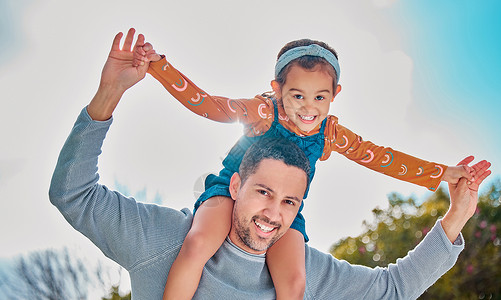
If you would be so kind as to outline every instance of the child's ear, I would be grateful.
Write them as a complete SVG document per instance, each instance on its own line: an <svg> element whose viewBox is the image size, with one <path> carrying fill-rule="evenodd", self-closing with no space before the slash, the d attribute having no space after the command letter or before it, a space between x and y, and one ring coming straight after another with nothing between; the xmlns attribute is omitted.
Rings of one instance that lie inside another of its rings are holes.
<svg viewBox="0 0 501 300"><path fill-rule="evenodd" d="M271 82L271 86L274 92L277 99L281 99L282 98L281 91L281 87L279 83L276 80L272 80Z"/></svg>
<svg viewBox="0 0 501 300"><path fill-rule="evenodd" d="M236 171L232 176L230 180L229 190L230 192L231 198L234 200L236 200L238 192L239 192L241 183L241 178L240 176Z"/></svg>
<svg viewBox="0 0 501 300"><path fill-rule="evenodd" d="M341 89L341 85L338 84L336 88L336 90L332 99L331 98L331 102L333 102L335 97L336 97L339 92L340 94L342 87Z"/></svg>

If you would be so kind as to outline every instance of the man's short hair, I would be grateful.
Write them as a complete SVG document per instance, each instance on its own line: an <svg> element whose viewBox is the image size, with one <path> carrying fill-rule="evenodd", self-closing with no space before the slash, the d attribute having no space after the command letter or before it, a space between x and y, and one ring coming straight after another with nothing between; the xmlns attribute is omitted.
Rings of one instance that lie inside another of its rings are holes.
<svg viewBox="0 0 501 300"><path fill-rule="evenodd" d="M308 159L304 152L294 143L288 139L275 137L273 138L264 138L260 139L252 145L249 148L246 152L239 167L239 173L242 183L243 184L248 177L255 173L261 161L265 159L272 159L281 161L287 165L297 167L305 172L307 180L307 186L309 186L310 170L310 164Z"/></svg>

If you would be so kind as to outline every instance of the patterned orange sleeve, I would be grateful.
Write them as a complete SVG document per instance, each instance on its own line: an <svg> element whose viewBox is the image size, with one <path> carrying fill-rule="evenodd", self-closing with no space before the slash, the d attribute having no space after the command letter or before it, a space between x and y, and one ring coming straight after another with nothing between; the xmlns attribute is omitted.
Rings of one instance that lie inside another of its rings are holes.
<svg viewBox="0 0 501 300"><path fill-rule="evenodd" d="M432 191L437 190L447 166L423 160L392 149L388 147L378 146L369 141L363 141L361 137L338 123L337 118L333 116L329 116L328 123L325 130L325 141L324 152L320 160L326 160L333 151L340 153L349 159L361 165L378 172L398 179L425 187Z"/></svg>
<svg viewBox="0 0 501 300"><path fill-rule="evenodd" d="M261 97L257 97L250 99L230 99L225 97L211 96L201 89L174 67L163 57L160 61L150 63L148 72L162 84L168 92L187 108L193 112L208 119L220 122L240 122L247 126L257 126L262 123L262 115L268 115L273 114L273 106Z"/></svg>

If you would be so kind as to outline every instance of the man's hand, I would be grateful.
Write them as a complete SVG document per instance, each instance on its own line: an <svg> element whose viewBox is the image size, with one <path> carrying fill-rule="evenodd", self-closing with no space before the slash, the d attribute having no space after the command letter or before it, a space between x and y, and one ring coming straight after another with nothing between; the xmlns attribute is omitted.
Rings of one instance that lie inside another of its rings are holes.
<svg viewBox="0 0 501 300"><path fill-rule="evenodd" d="M113 41L112 47L102 72L99 88L95 96L87 108L89 115L95 120L103 121L109 119L125 91L144 78L148 68L148 64L133 66L133 59L132 44L134 39L135 29L131 28L128 32L121 50L120 48L120 42L123 36L121 32L116 35ZM144 44L144 36L140 33L135 46Z"/></svg>
<svg viewBox="0 0 501 300"><path fill-rule="evenodd" d="M478 200L478 190L479 186L485 178L491 174L491 170L488 170L491 164L484 160L477 163L471 167L475 173L475 180L469 184L468 183L466 178L461 178L457 184L449 184L450 201L451 201L449 210L441 221L444 231L451 242L454 242L467 221L472 217L475 212ZM458 166L464 165L466 166L473 161L474 157L470 156L460 162Z"/></svg>

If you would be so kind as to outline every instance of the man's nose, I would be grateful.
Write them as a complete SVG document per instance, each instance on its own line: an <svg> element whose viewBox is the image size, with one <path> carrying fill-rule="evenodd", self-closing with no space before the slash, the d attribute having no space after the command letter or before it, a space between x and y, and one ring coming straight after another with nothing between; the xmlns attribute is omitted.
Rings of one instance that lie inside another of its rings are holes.
<svg viewBox="0 0 501 300"><path fill-rule="evenodd" d="M271 201L269 202L264 210L264 215L270 219L271 222L276 221L279 219L280 211L280 204L275 202L276 201L271 202Z"/></svg>

